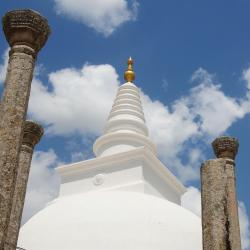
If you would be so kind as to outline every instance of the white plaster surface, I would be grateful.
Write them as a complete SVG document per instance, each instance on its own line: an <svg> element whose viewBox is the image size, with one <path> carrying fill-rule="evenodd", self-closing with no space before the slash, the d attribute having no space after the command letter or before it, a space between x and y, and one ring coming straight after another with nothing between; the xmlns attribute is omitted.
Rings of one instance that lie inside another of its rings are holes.
<svg viewBox="0 0 250 250"><path fill-rule="evenodd" d="M57 170L61 177L60 196L70 195L78 193L84 193L103 190L124 190L132 192L137 192L154 195L168 200L177 204L180 204L181 195L185 192L185 188L181 183L158 159L151 151L144 147L143 147L108 156L102 157L60 167ZM95 185L98 181L99 185Z"/></svg>
<svg viewBox="0 0 250 250"><path fill-rule="evenodd" d="M197 216L185 209L175 204L163 199L150 195L132 192L116 191L99 191L85 194L79 194L61 197L50 204L35 216L26 224L22 228L19 240L18 245L28 250L76 250L80 249L89 250L164 250L168 249L175 250L202 250L200 219Z"/></svg>
<svg viewBox="0 0 250 250"><path fill-rule="evenodd" d="M125 83L119 87L116 98L115 100L102 136L97 139L93 147L94 152L97 157L102 156L111 155L115 153L124 152L142 146L147 147L156 154L156 147L150 140L148 136L148 130L145 123L145 120L139 94L139 89L132 83Z"/></svg>

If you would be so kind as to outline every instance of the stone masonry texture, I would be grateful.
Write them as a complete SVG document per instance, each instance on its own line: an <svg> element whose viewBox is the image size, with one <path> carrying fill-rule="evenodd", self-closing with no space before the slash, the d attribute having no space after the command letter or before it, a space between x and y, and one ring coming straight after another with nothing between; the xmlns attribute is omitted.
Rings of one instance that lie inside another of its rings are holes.
<svg viewBox="0 0 250 250"><path fill-rule="evenodd" d="M240 231L239 227L238 210L235 182L235 164L234 160L238 149L238 143L235 138L227 137L220 137L215 140L212 145L213 145L214 151L218 159L209 160L204 163L201 168L201 184L202 206L202 218L203 240L203 250L241 250Z"/></svg>
<svg viewBox="0 0 250 250"><path fill-rule="evenodd" d="M31 10L17 10L6 13L2 20L4 34L11 48L9 55L9 59L4 90L1 103L0 138L0 250L4 249L4 244L8 226L12 204L12 200L15 186L16 171L23 134L23 128L26 115L29 97L30 93L30 89L37 52L39 51L46 42L50 32L47 20L38 13Z"/></svg>
<svg viewBox="0 0 250 250"><path fill-rule="evenodd" d="M10 218L6 240L4 250L15 250L16 248L20 226L25 198L26 190L30 168L33 152L35 146L40 140L43 134L43 128L39 125L31 121L26 121L24 126L24 130L23 139L20 152L16 179L15 188Z"/></svg>

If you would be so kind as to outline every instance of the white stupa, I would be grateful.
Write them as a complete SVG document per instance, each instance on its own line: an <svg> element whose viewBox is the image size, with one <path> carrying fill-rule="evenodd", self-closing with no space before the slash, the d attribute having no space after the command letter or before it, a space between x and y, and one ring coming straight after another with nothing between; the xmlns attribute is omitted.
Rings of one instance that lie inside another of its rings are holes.
<svg viewBox="0 0 250 250"><path fill-rule="evenodd" d="M103 135L97 139L93 147L96 158L56 168L61 177L60 196L34 216L21 228L18 246L28 250L160 250L201 250L202 246L200 218L184 208L180 206L180 199L185 190L184 186L178 180L157 158L156 148L149 138L139 95L139 89L133 84L134 74L132 67L133 62L131 57L128 62L128 69L125 73L125 78L127 82L120 86Z"/></svg>

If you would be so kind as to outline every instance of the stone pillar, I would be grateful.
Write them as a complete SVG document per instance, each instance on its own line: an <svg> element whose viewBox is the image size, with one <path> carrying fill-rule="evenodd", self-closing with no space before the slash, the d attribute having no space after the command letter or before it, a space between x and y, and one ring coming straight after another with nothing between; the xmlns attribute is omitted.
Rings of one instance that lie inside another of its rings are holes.
<svg viewBox="0 0 250 250"><path fill-rule="evenodd" d="M202 219L203 241L203 250L241 250L241 245L239 224L238 215L238 210L235 181L235 164L234 160L237 153L239 144L235 138L229 137L219 137L212 144L217 159L209 160L204 163L201 168L201 185L202 207Z"/></svg>
<svg viewBox="0 0 250 250"><path fill-rule="evenodd" d="M4 250L16 250L16 245L17 243L22 214L25 198L26 190L30 168L33 152L35 146L40 140L44 132L43 128L39 125L31 121L26 121L24 126L24 130L23 139L20 152L15 187L11 212L8 229Z"/></svg>
<svg viewBox="0 0 250 250"><path fill-rule="evenodd" d="M23 134L23 127L26 116L27 108L30 92L30 88L32 79L36 56L38 52L44 45L49 35L50 31L47 20L38 13L31 10L17 10L6 13L2 20L4 33L11 48L9 55L9 59L5 84L1 105L0 136L0 250L2 250L5 240L4 238L6 234L10 215L16 170Z"/></svg>

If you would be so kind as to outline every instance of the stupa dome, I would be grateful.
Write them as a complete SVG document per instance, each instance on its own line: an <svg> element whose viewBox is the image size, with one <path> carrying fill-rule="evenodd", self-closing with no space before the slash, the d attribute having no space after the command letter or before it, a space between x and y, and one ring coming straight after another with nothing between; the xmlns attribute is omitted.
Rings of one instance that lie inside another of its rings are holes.
<svg viewBox="0 0 250 250"><path fill-rule="evenodd" d="M104 249L109 250L164 250L168 249L175 250L202 250L201 235L201 223L198 217L184 208L171 202L154 196L131 192L114 191L112 192L99 192L67 196L58 199L54 201L32 218L22 228L18 245L28 250L73 250L77 249L96 250Z"/></svg>

